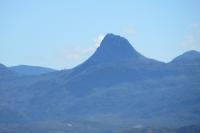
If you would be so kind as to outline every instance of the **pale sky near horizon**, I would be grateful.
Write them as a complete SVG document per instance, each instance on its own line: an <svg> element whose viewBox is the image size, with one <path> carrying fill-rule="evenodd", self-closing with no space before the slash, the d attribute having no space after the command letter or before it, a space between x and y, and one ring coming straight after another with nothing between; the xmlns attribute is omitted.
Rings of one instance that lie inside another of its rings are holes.
<svg viewBox="0 0 200 133"><path fill-rule="evenodd" d="M85 0L81 1L75 0L72 1L62 0L2 0L0 2L0 63L8 66L12 66L21 64L48 67L59 69L70 68L79 64L88 58L94 51L97 47L100 41L106 33L112 33L120 35L128 39L135 49L142 54L148 57L156 59L160 61L168 62L177 56L188 50L196 50L200 51L200 0L150 0L103 0L99 1Z"/></svg>

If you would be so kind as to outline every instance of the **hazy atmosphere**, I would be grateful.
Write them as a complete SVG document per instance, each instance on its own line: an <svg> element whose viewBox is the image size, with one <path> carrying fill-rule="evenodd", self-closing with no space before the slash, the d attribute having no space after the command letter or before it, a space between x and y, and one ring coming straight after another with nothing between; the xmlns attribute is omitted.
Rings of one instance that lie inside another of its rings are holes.
<svg viewBox="0 0 200 133"><path fill-rule="evenodd" d="M135 48L146 56L152 58L162 61L168 62L178 55L179 55L188 50L200 50L200 1L196 0L170 0L166 1L154 0L151 1L147 0L136 1L132 0L109 0L93 1L89 0L83 1L47 0L0 0L0 62L8 66L13 66L23 64L50 67L56 69L72 68L86 59L93 53L100 43L100 42L107 33L113 33L121 35L127 38Z"/></svg>
<svg viewBox="0 0 200 133"><path fill-rule="evenodd" d="M0 0L0 133L200 133L200 0L128 0L107 0L95 1L89 0L85 1L51 0Z"/></svg>

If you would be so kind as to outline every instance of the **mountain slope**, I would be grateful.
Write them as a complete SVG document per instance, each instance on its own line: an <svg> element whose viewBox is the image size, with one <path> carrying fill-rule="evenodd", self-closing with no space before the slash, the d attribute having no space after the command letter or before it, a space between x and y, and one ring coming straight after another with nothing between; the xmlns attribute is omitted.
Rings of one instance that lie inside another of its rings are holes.
<svg viewBox="0 0 200 133"><path fill-rule="evenodd" d="M16 73L10 70L9 68L2 64L0 64L0 83L1 81L2 80L9 79L16 76ZM5 82L5 81L4 80L4 82Z"/></svg>

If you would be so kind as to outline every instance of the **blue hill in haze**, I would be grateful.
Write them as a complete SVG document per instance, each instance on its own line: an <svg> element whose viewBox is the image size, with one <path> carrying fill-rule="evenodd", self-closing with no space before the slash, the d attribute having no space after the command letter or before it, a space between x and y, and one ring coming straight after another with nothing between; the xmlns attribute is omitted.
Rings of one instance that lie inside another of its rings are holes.
<svg viewBox="0 0 200 133"><path fill-rule="evenodd" d="M17 65L19 66L15 66L8 68L11 70L19 74L24 75L38 75L47 73L56 71L56 70L49 68L42 67L38 66L34 66L22 65Z"/></svg>
<svg viewBox="0 0 200 133"><path fill-rule="evenodd" d="M187 65L195 64L199 65L200 64L199 59L200 61L200 52L193 50L186 52L179 56L174 59L171 63L182 64L189 64Z"/></svg>

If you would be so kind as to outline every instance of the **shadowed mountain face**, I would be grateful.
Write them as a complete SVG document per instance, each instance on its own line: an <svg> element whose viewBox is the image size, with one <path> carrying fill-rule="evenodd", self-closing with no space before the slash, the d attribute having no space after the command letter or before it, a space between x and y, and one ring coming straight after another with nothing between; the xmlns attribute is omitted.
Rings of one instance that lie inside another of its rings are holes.
<svg viewBox="0 0 200 133"><path fill-rule="evenodd" d="M100 46L90 58L76 67L70 70L57 71L41 75L29 76L20 75L16 76L6 82L0 79L0 110L4 110L9 109L9 112L16 112L16 119L20 116L29 122L37 121L62 120L87 120L110 125L118 125L128 126L130 123L139 124L168 126L193 124L200 123L200 89L200 63L199 52L193 51L188 52L176 58L171 63L163 63L146 57L137 52L125 38L112 34L107 34L102 42ZM1 66L0 69L4 70L5 66ZM7 112L6 116L10 116Z"/></svg>

